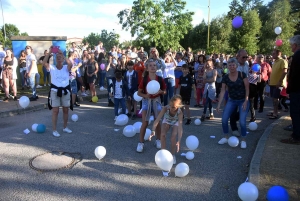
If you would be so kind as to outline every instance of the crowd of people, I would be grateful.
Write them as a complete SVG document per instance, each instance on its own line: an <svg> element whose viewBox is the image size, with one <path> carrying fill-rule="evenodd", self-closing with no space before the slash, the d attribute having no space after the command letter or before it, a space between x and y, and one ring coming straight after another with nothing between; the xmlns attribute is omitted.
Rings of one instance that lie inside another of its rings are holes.
<svg viewBox="0 0 300 201"><path fill-rule="evenodd" d="M113 46L110 50L106 50L101 42L92 50L86 43L81 51L74 42L69 50L67 60L60 50L54 53L53 49L45 50L45 54L41 59L44 70L44 83L48 82L51 89L49 95L49 107L52 108L53 133L56 137L60 136L56 128L56 124L59 107L63 107L64 121L64 132L72 132L67 126L68 108L79 107L78 96L87 96L88 90L92 97L97 96L95 87L99 87L100 91L107 91L107 101L109 107L114 107L115 120L120 112L135 120L139 111L143 115L137 152L144 152L144 138L151 114L155 120L150 138L156 136L155 144L158 149L165 148L167 131L172 127L172 135L171 139L172 147L171 151L174 156L174 163L176 163L175 152L179 150L182 133L182 125L186 118L185 125L191 124L190 110L191 98L195 98L195 107L203 108L201 120L206 121L214 119L213 104L217 104L216 111L220 112L222 106L222 127L224 136L219 140L219 144L227 143L229 135L229 120L233 136L242 136L240 145L244 150L247 146L246 141L246 120L249 110L251 115L250 122L256 122L256 110L260 113L264 112L265 96L271 96L273 103L273 111L266 115L271 119L278 119L278 111L284 107L284 112L290 111L293 124L288 127L294 131L291 138L282 140L283 143L300 144L300 135L299 120L300 110L298 105L300 90L300 86L296 81L299 70L300 36L298 35L290 39L291 48L295 55L288 57L281 54L280 50L274 49L271 55L258 54L250 56L245 49L239 50L236 55L215 54L207 55L204 51L192 52L191 48L179 51L167 50L161 57L155 46L147 52L142 48L130 47L123 49ZM38 98L36 90L37 70L35 57L32 53L32 48L28 45L21 55L18 63L11 50L6 50L6 55L2 62L2 83L6 94L5 101L8 101L9 85L13 90L16 99L16 74L14 70L19 65L23 88L26 82L32 88L32 96L29 100L33 101ZM152 80L156 80L160 85L159 91L155 94L148 94L146 85ZM138 110L138 105L134 98L135 93L142 98ZM56 65L50 64L49 58L55 55ZM290 109L285 102L290 98ZM238 131L237 121L239 121L241 131ZM51 85L49 80L51 74Z"/></svg>

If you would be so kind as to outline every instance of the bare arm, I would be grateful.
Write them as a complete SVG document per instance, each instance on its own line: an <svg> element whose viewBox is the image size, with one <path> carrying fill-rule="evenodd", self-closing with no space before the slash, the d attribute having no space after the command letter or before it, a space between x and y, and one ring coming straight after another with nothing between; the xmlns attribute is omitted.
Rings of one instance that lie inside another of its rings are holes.
<svg viewBox="0 0 300 201"><path fill-rule="evenodd" d="M162 109L157 117L154 122L152 127L152 131L155 131L158 124L163 116L166 112L167 111L167 107L163 107L163 109Z"/></svg>
<svg viewBox="0 0 300 201"><path fill-rule="evenodd" d="M223 100L226 89L226 84L224 83L222 83L222 86L221 91L219 95L219 100L217 108L218 113L219 112L220 106Z"/></svg>

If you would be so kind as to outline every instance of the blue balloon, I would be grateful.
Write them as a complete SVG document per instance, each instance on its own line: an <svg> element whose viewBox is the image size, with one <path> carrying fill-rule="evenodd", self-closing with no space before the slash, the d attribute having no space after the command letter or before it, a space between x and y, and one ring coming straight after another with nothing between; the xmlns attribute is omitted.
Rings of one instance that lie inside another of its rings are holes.
<svg viewBox="0 0 300 201"><path fill-rule="evenodd" d="M252 66L252 70L256 72L258 72L260 70L261 66L259 64L255 64Z"/></svg>
<svg viewBox="0 0 300 201"><path fill-rule="evenodd" d="M46 129L46 126L43 124L39 124L37 127L37 133L44 133Z"/></svg>
<svg viewBox="0 0 300 201"><path fill-rule="evenodd" d="M267 200L270 201L287 201L289 200L289 196L287 190L284 188L280 186L274 186L270 188L267 193Z"/></svg>
<svg viewBox="0 0 300 201"><path fill-rule="evenodd" d="M240 28L243 24L243 18L241 16L237 16L232 20L232 24L234 28Z"/></svg>

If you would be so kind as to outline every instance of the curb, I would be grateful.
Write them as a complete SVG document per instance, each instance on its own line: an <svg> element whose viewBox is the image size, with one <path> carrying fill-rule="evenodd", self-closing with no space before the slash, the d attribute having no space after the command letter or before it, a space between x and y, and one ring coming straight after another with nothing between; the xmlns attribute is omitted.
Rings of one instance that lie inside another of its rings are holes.
<svg viewBox="0 0 300 201"><path fill-rule="evenodd" d="M13 109L9 111L0 112L0 118L9 117L11 117L17 115L24 114L24 112L33 112L45 109L48 109L48 103L42 103L34 106L30 106L24 109L21 108ZM78 98L82 100L80 101L89 101L91 100L91 96L88 96L84 97L80 97ZM107 98L107 94L99 94L101 95L97 95L98 99Z"/></svg>
<svg viewBox="0 0 300 201"><path fill-rule="evenodd" d="M265 147L267 141L271 132L273 129L273 127L283 120L286 116L283 116L268 126L265 130L263 134L259 140L252 158L250 165L248 176L248 181L252 183L259 189L260 165L263 154Z"/></svg>

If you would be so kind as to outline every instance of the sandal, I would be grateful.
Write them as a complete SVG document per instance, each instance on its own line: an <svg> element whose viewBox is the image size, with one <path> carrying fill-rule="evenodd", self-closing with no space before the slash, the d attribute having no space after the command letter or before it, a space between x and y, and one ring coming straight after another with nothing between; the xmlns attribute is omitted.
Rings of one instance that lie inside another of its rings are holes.
<svg viewBox="0 0 300 201"><path fill-rule="evenodd" d="M273 112L269 113L268 112L267 116L273 116Z"/></svg>
<svg viewBox="0 0 300 201"><path fill-rule="evenodd" d="M280 140L280 142L287 144L291 144L300 145L300 140L297 140L292 137L291 138L285 139Z"/></svg>
<svg viewBox="0 0 300 201"><path fill-rule="evenodd" d="M269 119L277 119L279 117L277 116L273 116L275 115L271 116L270 115Z"/></svg>

